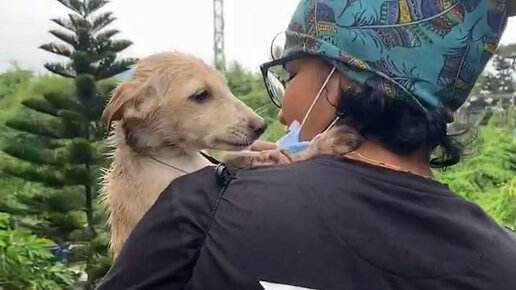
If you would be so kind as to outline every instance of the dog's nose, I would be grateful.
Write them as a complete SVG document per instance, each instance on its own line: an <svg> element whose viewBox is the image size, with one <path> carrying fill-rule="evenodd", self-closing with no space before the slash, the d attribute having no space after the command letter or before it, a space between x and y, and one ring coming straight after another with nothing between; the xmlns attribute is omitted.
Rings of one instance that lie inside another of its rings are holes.
<svg viewBox="0 0 516 290"><path fill-rule="evenodd" d="M262 135L265 131L267 128L267 124L264 119L260 118L256 119L253 119L250 123L249 125L252 130L258 137Z"/></svg>

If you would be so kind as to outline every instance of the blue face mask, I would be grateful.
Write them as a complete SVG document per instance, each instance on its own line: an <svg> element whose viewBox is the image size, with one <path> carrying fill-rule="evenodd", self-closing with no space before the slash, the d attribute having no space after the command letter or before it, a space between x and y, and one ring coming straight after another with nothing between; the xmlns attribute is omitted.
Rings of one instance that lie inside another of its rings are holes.
<svg viewBox="0 0 516 290"><path fill-rule="evenodd" d="M286 149L293 153L297 153L303 151L309 147L310 143L309 141L300 141L300 135L301 125L298 121L294 121L289 127L289 132L277 141L276 145L282 149Z"/></svg>
<svg viewBox="0 0 516 290"><path fill-rule="evenodd" d="M314 106L318 100L331 77L335 71L334 67L327 77L311 106L308 110L301 125L296 119L290 124L288 133L278 140L276 144L279 148L288 150L292 153L297 153L307 149L310 145L311 141L301 141L300 136L301 130L308 117ZM332 123L327 130L334 124L337 119L335 119Z"/></svg>

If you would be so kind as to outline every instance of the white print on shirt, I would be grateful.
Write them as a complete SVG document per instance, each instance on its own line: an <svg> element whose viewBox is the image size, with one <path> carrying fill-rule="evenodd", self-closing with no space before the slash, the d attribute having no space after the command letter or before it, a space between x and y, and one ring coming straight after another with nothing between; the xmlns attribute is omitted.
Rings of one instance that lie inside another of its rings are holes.
<svg viewBox="0 0 516 290"><path fill-rule="evenodd" d="M289 285L284 284L280 284L262 281L260 281L261 286L266 290L316 290L318 289L307 288Z"/></svg>

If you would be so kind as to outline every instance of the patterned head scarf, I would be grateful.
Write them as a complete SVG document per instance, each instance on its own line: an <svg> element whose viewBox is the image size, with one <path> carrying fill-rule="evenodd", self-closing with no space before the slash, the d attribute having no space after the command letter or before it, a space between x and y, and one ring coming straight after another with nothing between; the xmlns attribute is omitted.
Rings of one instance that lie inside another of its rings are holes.
<svg viewBox="0 0 516 290"><path fill-rule="evenodd" d="M301 53L320 55L332 63L339 71L352 80L384 92L387 96L412 100L420 107L444 109L449 113L457 110L465 101L486 64L495 52L507 22L506 4L504 0L301 0L286 31L286 45L282 56L286 57Z"/></svg>

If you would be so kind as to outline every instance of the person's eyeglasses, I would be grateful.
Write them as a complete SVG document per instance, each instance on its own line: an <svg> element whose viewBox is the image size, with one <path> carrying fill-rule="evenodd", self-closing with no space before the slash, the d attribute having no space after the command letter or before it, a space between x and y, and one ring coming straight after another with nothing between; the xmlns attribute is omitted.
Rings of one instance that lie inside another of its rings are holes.
<svg viewBox="0 0 516 290"><path fill-rule="evenodd" d="M290 80L290 75L284 66L289 62L300 57L303 55L297 54L293 55L268 62L261 65L260 68L267 91L272 101L277 107L281 108L284 92L285 94L285 88L287 84Z"/></svg>
<svg viewBox="0 0 516 290"><path fill-rule="evenodd" d="M270 54L272 61L265 63L260 66L261 71L267 91L272 101L277 107L281 108L282 100L287 82L288 82L289 74L285 68L287 62L293 59L292 57L282 58L286 41L286 36L284 32L281 32L274 37L272 43L271 42Z"/></svg>

